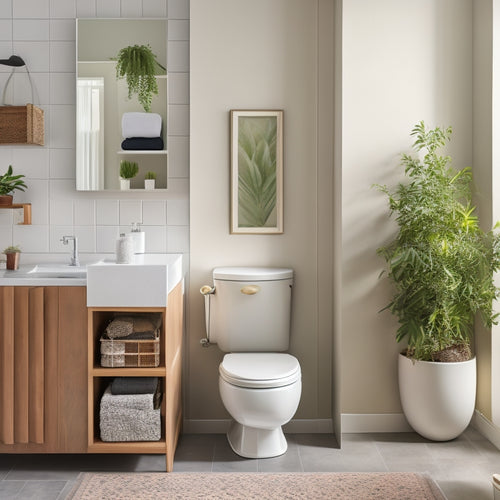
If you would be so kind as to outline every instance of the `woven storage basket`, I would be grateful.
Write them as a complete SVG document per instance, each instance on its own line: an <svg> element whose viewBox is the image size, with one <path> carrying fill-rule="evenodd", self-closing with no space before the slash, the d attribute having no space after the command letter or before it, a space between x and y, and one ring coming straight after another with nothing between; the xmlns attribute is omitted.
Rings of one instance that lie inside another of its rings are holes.
<svg viewBox="0 0 500 500"><path fill-rule="evenodd" d="M32 104L28 104L25 106L0 106L0 144L31 144L44 145L44 111L40 108Z"/></svg>
<svg viewBox="0 0 500 500"><path fill-rule="evenodd" d="M160 358L160 346L159 337L153 340L136 340L110 339L105 337L101 337L101 366L106 367L155 367L159 366Z"/></svg>

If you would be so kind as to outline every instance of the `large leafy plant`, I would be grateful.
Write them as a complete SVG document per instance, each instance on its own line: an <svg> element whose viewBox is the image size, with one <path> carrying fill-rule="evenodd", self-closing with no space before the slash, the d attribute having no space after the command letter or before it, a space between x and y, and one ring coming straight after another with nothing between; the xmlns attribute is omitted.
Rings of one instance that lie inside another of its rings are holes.
<svg viewBox="0 0 500 500"><path fill-rule="evenodd" d="M238 177L238 193L239 227L263 227L275 224L276 190L276 157L277 121L264 118L252 117L241 121L238 133L238 160L239 164Z"/></svg>
<svg viewBox="0 0 500 500"><path fill-rule="evenodd" d="M135 45L122 48L119 52L117 57L116 72L117 79L125 78L128 86L128 98L131 99L134 94L137 94L138 100L146 112L151 112L152 96L158 94L158 87L155 75L165 73L165 68L158 63L149 45Z"/></svg>
<svg viewBox="0 0 500 500"><path fill-rule="evenodd" d="M438 361L461 361L471 358L470 343L475 314L479 314L485 325L490 326L497 321L491 302L499 296L492 275L500 269L500 248L499 235L491 231L485 232L480 228L471 199L471 168L453 169L450 156L442 156L437 153L450 139L452 130L439 127L427 130L423 121L413 128L415 157L404 153L401 160L408 180L391 191L387 186L377 186L387 195L391 214L395 216L399 231L393 242L377 250L387 261L387 273L396 291L387 307L399 320L398 341L406 340L408 344L407 355L419 360Z"/></svg>

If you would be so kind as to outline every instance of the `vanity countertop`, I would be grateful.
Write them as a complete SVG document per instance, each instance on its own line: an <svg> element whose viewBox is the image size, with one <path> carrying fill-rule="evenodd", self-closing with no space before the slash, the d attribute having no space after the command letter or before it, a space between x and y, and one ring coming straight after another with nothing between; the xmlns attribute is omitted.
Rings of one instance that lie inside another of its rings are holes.
<svg viewBox="0 0 500 500"><path fill-rule="evenodd" d="M130 264L117 264L113 257L93 258L87 257L80 267L70 266L66 263L56 262L49 258L45 260L41 258L35 262L22 264L17 271L0 270L0 286L87 286L88 306L154 306L166 304L166 297L181 280L184 274L182 254L139 254L134 256L134 262Z"/></svg>

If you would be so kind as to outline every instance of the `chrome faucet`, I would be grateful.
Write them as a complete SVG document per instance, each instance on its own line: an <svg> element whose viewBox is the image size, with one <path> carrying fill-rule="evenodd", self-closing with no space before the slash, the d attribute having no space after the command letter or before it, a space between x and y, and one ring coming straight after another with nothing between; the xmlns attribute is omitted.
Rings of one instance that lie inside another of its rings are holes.
<svg viewBox="0 0 500 500"><path fill-rule="evenodd" d="M77 237L73 236L63 236L60 241L65 245L66 245L71 241L73 241L73 251L72 253L70 266L78 266L80 265L78 255L78 241Z"/></svg>

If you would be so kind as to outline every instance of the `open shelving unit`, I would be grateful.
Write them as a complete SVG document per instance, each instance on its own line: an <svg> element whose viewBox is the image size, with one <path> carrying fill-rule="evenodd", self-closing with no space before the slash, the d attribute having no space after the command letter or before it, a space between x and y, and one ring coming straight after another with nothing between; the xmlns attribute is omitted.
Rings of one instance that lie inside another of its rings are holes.
<svg viewBox="0 0 500 500"><path fill-rule="evenodd" d="M88 453L122 453L165 454L167 473L173 469L173 459L182 421L181 382L183 313L182 284L180 282L168 296L168 307L88 307ZM100 439L99 424L99 403L106 387L114 377L159 377L162 391L161 412L161 437L159 441L128 442L105 442ZM100 338L106 326L115 313L161 313L162 323L160 330L160 362L158 367L101 367L100 362Z"/></svg>

